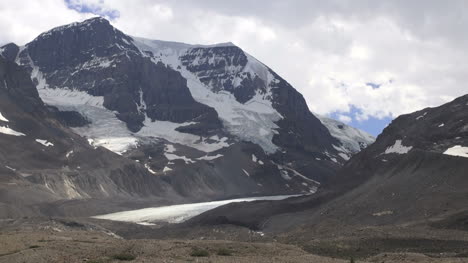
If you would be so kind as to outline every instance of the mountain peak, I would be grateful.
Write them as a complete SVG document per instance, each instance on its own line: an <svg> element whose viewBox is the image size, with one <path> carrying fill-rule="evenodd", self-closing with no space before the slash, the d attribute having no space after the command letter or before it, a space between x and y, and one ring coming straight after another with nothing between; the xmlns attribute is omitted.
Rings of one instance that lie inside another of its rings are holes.
<svg viewBox="0 0 468 263"><path fill-rule="evenodd" d="M19 51L19 47L14 43L9 43L1 47L0 48L0 57L4 57L6 59L10 61L13 61Z"/></svg>
<svg viewBox="0 0 468 263"><path fill-rule="evenodd" d="M95 56L100 57L105 57L119 52L124 49L132 50L136 52L136 48L131 44L132 38L112 26L109 21L101 17L95 17L83 21L57 27L41 34L32 41L26 45L30 56L34 63L43 70L59 65L65 65L70 62L77 63L84 60L91 59ZM62 54L56 54L55 50L62 50Z"/></svg>
<svg viewBox="0 0 468 263"><path fill-rule="evenodd" d="M119 32L123 34L112 26L109 21L104 18L100 17L95 17L88 19L81 22L75 22L57 27L54 28L39 35L33 42L39 39L47 38L53 36L57 34L63 34L66 32L72 32L77 33L85 31L91 31L98 32L101 34L107 32Z"/></svg>
<svg viewBox="0 0 468 263"><path fill-rule="evenodd" d="M97 17L93 17L85 20L82 22L81 23L81 24L88 23L101 23L110 24L110 22L106 19L102 17L98 16Z"/></svg>

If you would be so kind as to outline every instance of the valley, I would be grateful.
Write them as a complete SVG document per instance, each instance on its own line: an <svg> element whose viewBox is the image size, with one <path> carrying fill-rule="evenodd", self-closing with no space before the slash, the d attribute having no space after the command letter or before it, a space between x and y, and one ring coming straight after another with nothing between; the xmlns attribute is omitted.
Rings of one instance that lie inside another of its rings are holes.
<svg viewBox="0 0 468 263"><path fill-rule="evenodd" d="M377 137L334 119L313 113L301 93L269 67L233 43L197 45L135 37L119 30L104 17L95 17L50 29L24 45L10 43L0 47L0 262L259 262L468 262L468 94L436 107L430 107L396 117Z"/></svg>

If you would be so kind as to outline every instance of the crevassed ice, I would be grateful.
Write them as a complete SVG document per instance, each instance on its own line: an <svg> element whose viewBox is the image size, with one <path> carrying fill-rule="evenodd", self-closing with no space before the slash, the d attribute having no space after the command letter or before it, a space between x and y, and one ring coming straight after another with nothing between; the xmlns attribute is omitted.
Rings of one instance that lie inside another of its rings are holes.
<svg viewBox="0 0 468 263"><path fill-rule="evenodd" d="M214 108L217 112L228 132L238 137L243 140L249 141L260 145L266 153L273 153L279 148L271 141L278 127L275 122L283 118L273 107L270 100L271 94L270 90L264 94L257 92L253 98L244 104L238 102L232 94L226 91L214 92L207 86L200 81L199 78L187 70L180 62L179 57L190 48L195 47L187 44L160 41L138 38L134 38L134 44L142 51L150 51L154 54L162 55L154 62L156 63L160 61L179 71L183 77L187 79L187 85L194 99L199 102ZM247 54L248 62L243 71L257 74L260 78L266 82L267 86L274 78L269 71L267 67L262 64L251 56Z"/></svg>
<svg viewBox="0 0 468 263"><path fill-rule="evenodd" d="M56 106L59 110L68 111L74 111L78 112L87 118L92 123L83 127L73 128L74 131L83 136L91 138L94 146L102 146L116 153L121 154L133 147L137 146L140 138L147 138L152 137L159 138L163 138L174 143L180 143L197 149L206 152L210 152L218 150L229 145L225 140L221 140L213 142L213 138L209 143L197 136L176 131L176 128L194 123L175 123L164 121L151 121L147 116L144 122L144 126L138 133L133 133L128 130L125 123L116 117L116 113L107 109L103 105L105 99L101 96L93 96L83 91L69 89L65 87L61 88L53 89L48 86L38 67L30 61L33 70L31 76L32 79L36 78L38 82L37 89L41 98L46 104Z"/></svg>

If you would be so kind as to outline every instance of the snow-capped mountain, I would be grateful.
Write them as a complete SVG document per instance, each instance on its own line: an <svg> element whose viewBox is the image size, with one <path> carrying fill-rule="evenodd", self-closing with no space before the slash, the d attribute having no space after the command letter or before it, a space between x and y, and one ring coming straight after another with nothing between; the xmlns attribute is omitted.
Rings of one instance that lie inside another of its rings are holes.
<svg viewBox="0 0 468 263"><path fill-rule="evenodd" d="M353 155L359 152L364 149L375 141L375 137L363 131L345 124L337 120L324 116L316 115L320 120L327 128L330 132L332 136L339 140L341 143L341 147L336 147L342 157L347 160Z"/></svg>
<svg viewBox="0 0 468 263"><path fill-rule="evenodd" d="M169 184L178 195L189 198L209 199L236 196L306 192L315 192L322 182L327 181L357 148L354 139L365 138L364 143L371 142L364 134L354 135L346 129L339 132L331 125L324 126L309 110L302 95L272 70L232 43L225 43L205 46L146 39L129 36L115 28L104 18L94 18L55 28L42 34L24 46L9 44L0 48L0 56L23 67L30 75L42 100L62 123L66 124L76 133L86 138L92 148L104 147L132 163L136 167L143 167L146 173ZM140 195L137 182L132 192Z"/></svg>

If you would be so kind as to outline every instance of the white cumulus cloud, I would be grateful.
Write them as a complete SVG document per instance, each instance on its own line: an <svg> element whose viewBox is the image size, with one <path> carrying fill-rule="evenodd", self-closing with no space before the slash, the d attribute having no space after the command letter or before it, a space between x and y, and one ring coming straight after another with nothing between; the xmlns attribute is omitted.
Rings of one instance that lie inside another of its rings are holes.
<svg viewBox="0 0 468 263"><path fill-rule="evenodd" d="M455 0L448 3L434 0L400 1L396 0L384 1L359 0L355 1L309 1L305 0L287 1L219 1L211 0L191 1L133 0L70 0L71 4L88 5L100 10L118 11L119 16L111 21L118 28L131 35L157 39L206 44L221 42L233 42L272 68L303 94L311 110L320 114L338 113L342 121L350 122L349 112L354 107L360 110L352 118L363 121L371 117L380 118L396 116L430 106L435 106L468 92L464 85L468 82L468 55L465 51L468 37L465 33L468 26L468 2ZM23 44L31 40L40 33L53 27L92 16L69 9L63 1L57 0L31 1L3 0L0 4L0 43L13 42ZM375 83L375 88L366 83Z"/></svg>

